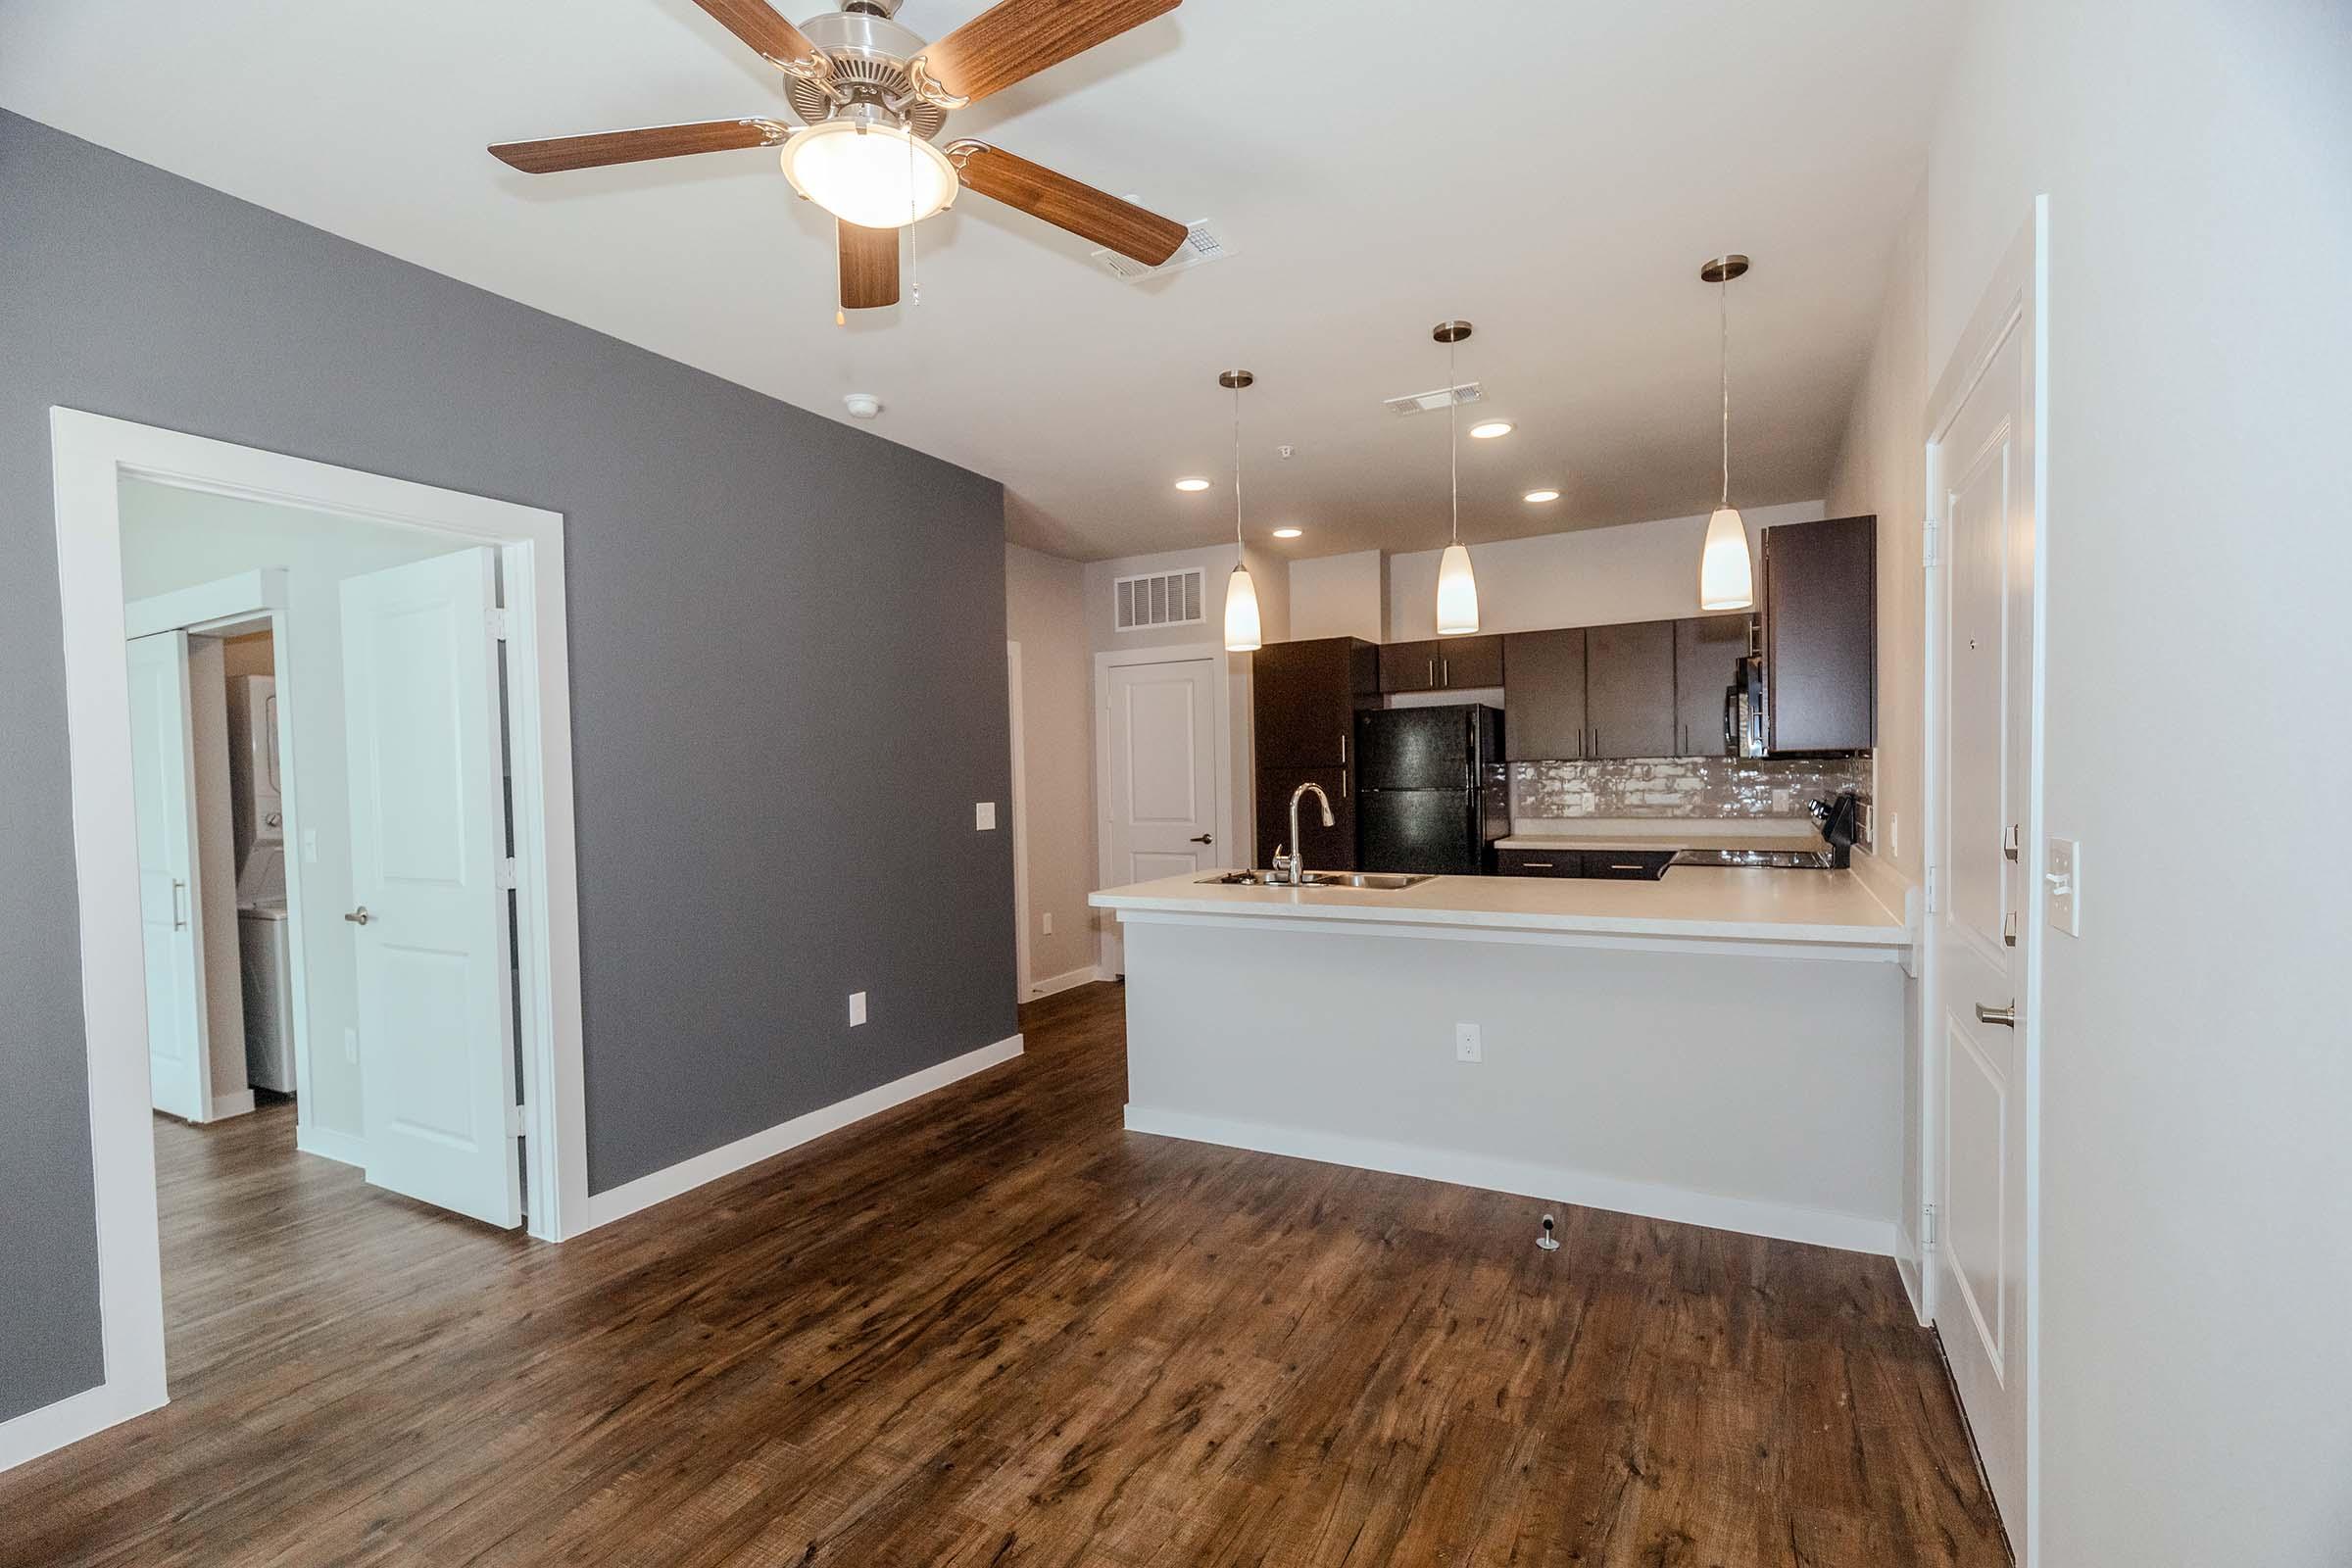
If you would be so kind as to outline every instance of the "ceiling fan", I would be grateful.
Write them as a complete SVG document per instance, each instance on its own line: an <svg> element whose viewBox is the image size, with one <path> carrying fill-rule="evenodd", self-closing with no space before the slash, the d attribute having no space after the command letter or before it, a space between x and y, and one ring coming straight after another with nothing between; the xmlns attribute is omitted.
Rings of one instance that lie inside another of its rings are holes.
<svg viewBox="0 0 2352 1568"><path fill-rule="evenodd" d="M965 187L1152 267L1169 259L1187 237L1186 226L985 143L968 138L934 146L948 114L1174 9L1182 0L1004 0L933 43L894 22L901 0L844 0L843 9L795 26L761 0L695 0L700 7L779 71L799 127L764 115L493 145L488 151L517 171L540 173L742 148L780 146L783 171L798 192L836 216L842 309L888 307L900 300L898 230L947 208Z"/></svg>

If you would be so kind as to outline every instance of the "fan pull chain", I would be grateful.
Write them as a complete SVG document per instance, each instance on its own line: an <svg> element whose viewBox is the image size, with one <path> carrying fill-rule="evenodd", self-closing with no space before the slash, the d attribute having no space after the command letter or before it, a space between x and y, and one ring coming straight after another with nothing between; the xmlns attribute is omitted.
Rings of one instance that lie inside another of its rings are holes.
<svg viewBox="0 0 2352 1568"><path fill-rule="evenodd" d="M909 277L909 305L919 309L920 302L919 269L919 248L915 231L917 227L915 180L916 165L914 140L915 134L910 115L906 120L909 209L908 239Z"/></svg>

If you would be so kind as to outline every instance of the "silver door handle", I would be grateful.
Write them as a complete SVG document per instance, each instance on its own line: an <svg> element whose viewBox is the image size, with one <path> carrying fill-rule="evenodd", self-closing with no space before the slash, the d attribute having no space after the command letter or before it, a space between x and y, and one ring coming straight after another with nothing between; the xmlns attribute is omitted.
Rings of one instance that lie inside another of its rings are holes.
<svg viewBox="0 0 2352 1568"><path fill-rule="evenodd" d="M1441 676L1440 685L1450 688L1449 659L1441 659Z"/></svg>
<svg viewBox="0 0 2352 1568"><path fill-rule="evenodd" d="M1429 687L1434 689L1438 684L1437 671L1437 661L1433 656L1428 662L1428 674L1427 681Z"/></svg>
<svg viewBox="0 0 2352 1568"><path fill-rule="evenodd" d="M2017 1021L2015 1004L1995 1009L1980 1003L1975 1004L1974 1010L1977 1021L1982 1024L1996 1024L2006 1027L2015 1028Z"/></svg>
<svg viewBox="0 0 2352 1568"><path fill-rule="evenodd" d="M1192 838L1189 842L1205 845L1212 843L1212 836L1205 833Z"/></svg>
<svg viewBox="0 0 2352 1568"><path fill-rule="evenodd" d="M372 917L367 907L363 905L353 911L346 913L343 917L346 921L363 926L368 925Z"/></svg>
<svg viewBox="0 0 2352 1568"><path fill-rule="evenodd" d="M185 882L179 879L172 879L172 930L176 931L186 928L188 922L182 911L182 899L186 886Z"/></svg>

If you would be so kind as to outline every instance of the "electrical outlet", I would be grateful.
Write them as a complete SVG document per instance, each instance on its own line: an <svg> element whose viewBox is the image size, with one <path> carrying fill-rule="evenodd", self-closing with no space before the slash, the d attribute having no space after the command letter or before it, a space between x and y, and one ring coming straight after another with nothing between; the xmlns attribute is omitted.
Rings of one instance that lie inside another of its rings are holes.
<svg viewBox="0 0 2352 1568"><path fill-rule="evenodd" d="M357 1030L353 1027L346 1027L343 1032L344 1052L347 1063L357 1063L359 1059L359 1042Z"/></svg>
<svg viewBox="0 0 2352 1568"><path fill-rule="evenodd" d="M975 825L977 830L994 830L996 826L996 808L994 802L981 802L975 804Z"/></svg>
<svg viewBox="0 0 2352 1568"><path fill-rule="evenodd" d="M850 1025L854 1027L863 1025L867 1020L867 994L861 991L850 994L848 1004Z"/></svg>
<svg viewBox="0 0 2352 1568"><path fill-rule="evenodd" d="M1483 1061L1483 1049L1481 1029L1477 1023L1457 1022L1454 1040L1456 1060L1468 1063L1478 1063Z"/></svg>
<svg viewBox="0 0 2352 1568"><path fill-rule="evenodd" d="M1044 935L1051 936L1054 931L1054 916L1050 910L1042 913L1042 931Z"/></svg>

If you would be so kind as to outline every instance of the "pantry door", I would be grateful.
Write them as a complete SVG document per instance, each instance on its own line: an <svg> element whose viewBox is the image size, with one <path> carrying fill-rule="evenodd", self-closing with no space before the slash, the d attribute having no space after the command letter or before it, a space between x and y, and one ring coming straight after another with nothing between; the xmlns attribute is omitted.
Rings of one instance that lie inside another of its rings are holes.
<svg viewBox="0 0 2352 1568"><path fill-rule="evenodd" d="M194 725L187 632L175 630L133 639L126 644L137 855L151 1097L153 1108L192 1121L210 1121L213 1109L195 808Z"/></svg>

